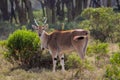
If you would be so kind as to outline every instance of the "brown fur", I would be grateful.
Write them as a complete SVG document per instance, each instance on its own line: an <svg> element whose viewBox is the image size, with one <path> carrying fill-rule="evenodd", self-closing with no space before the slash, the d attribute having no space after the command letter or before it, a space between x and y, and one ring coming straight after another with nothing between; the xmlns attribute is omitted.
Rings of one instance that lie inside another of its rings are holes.
<svg viewBox="0 0 120 80"><path fill-rule="evenodd" d="M84 30L78 29L77 30L73 30L63 31L56 31L48 35L49 36L48 43L47 45L49 46L47 47L53 50L56 50L61 53L65 51L69 51L70 49L70 51L75 50L80 54L83 54L79 56L81 56L81 58L84 58L84 56L83 56L85 52L86 45L83 44L87 44L88 38L88 32ZM83 37L85 38L82 40L74 40L72 39L76 36Z"/></svg>
<svg viewBox="0 0 120 80"><path fill-rule="evenodd" d="M41 48L44 48L49 50L52 56L53 62L53 71L55 71L56 64L56 60L57 56L59 56L61 65L62 67L63 72L64 70L64 57L63 53L66 52L75 50L81 58L82 59L84 59L86 49L88 41L88 31L81 29L70 30L64 31L57 31L53 32L50 34L49 34L43 30L47 28L47 26L39 27L33 26L33 28L37 30L39 37L40 35L41 41Z"/></svg>

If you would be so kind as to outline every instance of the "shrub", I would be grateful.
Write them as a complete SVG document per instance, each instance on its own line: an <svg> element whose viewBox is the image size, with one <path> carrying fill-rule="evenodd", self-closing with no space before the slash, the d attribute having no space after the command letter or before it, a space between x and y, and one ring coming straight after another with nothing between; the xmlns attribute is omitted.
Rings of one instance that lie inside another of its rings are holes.
<svg viewBox="0 0 120 80"><path fill-rule="evenodd" d="M67 69L72 68L77 68L81 66L82 64L82 62L79 56L75 54L71 54L67 56L67 59L65 65Z"/></svg>
<svg viewBox="0 0 120 80"><path fill-rule="evenodd" d="M4 54L7 59L13 62L13 61L18 62L19 62L20 65L28 65L30 62L32 58L32 57L36 55L35 53L37 52L34 52L38 49L40 41L39 38L36 33L33 32L29 30L23 29L21 30L17 30L11 34L8 38L7 43L6 47L7 45L8 52Z"/></svg>
<svg viewBox="0 0 120 80"><path fill-rule="evenodd" d="M1 46L4 47L6 46L7 42L6 40L1 40L0 43Z"/></svg>
<svg viewBox="0 0 120 80"><path fill-rule="evenodd" d="M108 53L108 44L106 43L96 43L96 45L94 47L93 51L95 54L99 54L103 55Z"/></svg>
<svg viewBox="0 0 120 80"><path fill-rule="evenodd" d="M79 28L83 29L90 30L92 29L91 24L89 20L84 20L82 21L78 24Z"/></svg>
<svg viewBox="0 0 120 80"><path fill-rule="evenodd" d="M118 43L118 46L120 50L120 43Z"/></svg>
<svg viewBox="0 0 120 80"><path fill-rule="evenodd" d="M120 68L119 67L115 65L113 65L109 66L111 65L107 66L105 73L105 77L110 80L120 80Z"/></svg>
<svg viewBox="0 0 120 80"><path fill-rule="evenodd" d="M110 59L111 65L107 66L105 74L105 77L112 80L120 80L120 52L115 52L111 57Z"/></svg>
<svg viewBox="0 0 120 80"><path fill-rule="evenodd" d="M0 33L1 31L0 36L0 40L4 40L8 38L9 34L16 30L17 29L22 27L18 26L20 25L12 24L8 22L7 21L3 22L0 21Z"/></svg>
<svg viewBox="0 0 120 80"><path fill-rule="evenodd" d="M110 59L110 62L114 65L119 65L120 67L120 52L115 52L117 53L114 53Z"/></svg>
<svg viewBox="0 0 120 80"><path fill-rule="evenodd" d="M85 20L80 23L80 26L84 24L85 27L88 27L91 32L91 34L95 39L99 39L101 41L107 41L116 42L120 40L119 36L120 36L119 32L120 30L120 13L115 13L112 8L87 8L89 9L85 9L82 13L81 16L85 18L86 19L86 23Z"/></svg>
<svg viewBox="0 0 120 80"><path fill-rule="evenodd" d="M99 41L94 41L94 42L90 44L92 45L88 45L87 51L87 55L90 56L94 56L95 60L95 65L98 67L103 67L106 63L108 61L109 55L107 54L108 52L108 43L104 43Z"/></svg>
<svg viewBox="0 0 120 80"><path fill-rule="evenodd" d="M66 69L70 69L73 68L71 69L79 68L81 70L86 69L91 70L93 68L87 59L81 60L80 55L79 57L76 53L72 52L74 53L70 54L66 57L65 64Z"/></svg>
<svg viewBox="0 0 120 80"><path fill-rule="evenodd" d="M88 45L87 51L87 55L91 54L95 53L94 54L103 56L108 53L108 43L104 43L99 41L95 41L91 44L93 45Z"/></svg>
<svg viewBox="0 0 120 80"><path fill-rule="evenodd" d="M87 48L86 53L87 57L88 55L89 57L94 55L93 50L93 46L95 45L88 45Z"/></svg>
<svg viewBox="0 0 120 80"><path fill-rule="evenodd" d="M78 26L76 22L68 22L70 23L66 23L64 29L65 30L71 29L75 29L79 27Z"/></svg>
<svg viewBox="0 0 120 80"><path fill-rule="evenodd" d="M97 67L103 67L104 66L106 62L105 61L108 56L107 54L108 52L108 44L106 43L102 43L98 41L95 46L94 45L93 51L95 54L95 63Z"/></svg>

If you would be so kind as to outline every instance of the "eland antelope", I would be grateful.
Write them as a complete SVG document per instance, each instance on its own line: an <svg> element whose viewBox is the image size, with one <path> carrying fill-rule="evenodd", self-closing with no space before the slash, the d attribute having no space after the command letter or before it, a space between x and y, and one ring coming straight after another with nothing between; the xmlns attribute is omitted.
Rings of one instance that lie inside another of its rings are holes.
<svg viewBox="0 0 120 80"><path fill-rule="evenodd" d="M80 59L84 59L86 49L88 41L88 31L81 29L70 30L62 31L55 31L49 34L45 31L48 27L48 25L40 26L36 25L38 26L33 25L32 26L37 32L41 40L41 48L42 50L47 49L48 49L51 55L52 55L53 65L53 72L55 72L56 65L57 61L57 56L59 57L61 66L62 66L62 71L64 71L65 70L64 65L64 55L63 53L67 51L73 51L73 50L77 51L78 55L82 58Z"/></svg>

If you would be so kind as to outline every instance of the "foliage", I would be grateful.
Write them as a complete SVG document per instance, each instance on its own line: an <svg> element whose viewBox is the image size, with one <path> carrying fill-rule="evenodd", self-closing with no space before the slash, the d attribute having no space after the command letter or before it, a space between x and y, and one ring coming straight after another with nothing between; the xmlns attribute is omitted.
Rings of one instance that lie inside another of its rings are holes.
<svg viewBox="0 0 120 80"><path fill-rule="evenodd" d="M70 23L66 23L65 26L65 30L78 28L77 23L75 22L68 22Z"/></svg>
<svg viewBox="0 0 120 80"><path fill-rule="evenodd" d="M73 53L69 55L67 55L65 63L65 65L67 69L72 69L70 68L74 69L77 68L83 69L87 69L91 70L92 69L91 65L87 59L83 60L81 60L80 56L76 55L78 54Z"/></svg>
<svg viewBox="0 0 120 80"><path fill-rule="evenodd" d="M91 54L95 53L93 54L99 55L103 55L108 53L108 43L104 43L99 41L93 41L95 42L90 44L92 45L88 45L87 51L87 55Z"/></svg>
<svg viewBox="0 0 120 80"><path fill-rule="evenodd" d="M8 37L8 40L7 45L6 45L9 52L5 53L4 56L9 60L13 61L17 62L15 61L19 62L20 65L27 65L29 64L31 59L35 54L35 52L39 46L40 40L39 42L39 38L36 33L33 32L29 30L23 29L21 30L17 30L12 34Z"/></svg>
<svg viewBox="0 0 120 80"><path fill-rule="evenodd" d="M120 50L120 43L118 43L118 46Z"/></svg>
<svg viewBox="0 0 120 80"><path fill-rule="evenodd" d="M6 40L2 40L1 42L0 40L0 46L3 46L1 47L6 46L7 42Z"/></svg>
<svg viewBox="0 0 120 80"><path fill-rule="evenodd" d="M80 24L85 25L85 27L89 27L87 28L91 31L91 35L96 39L99 39L101 41L108 41L115 42L120 40L119 35L120 27L119 29L120 25L119 27L120 23L120 13L115 13L112 8L87 8L89 9L85 9L82 13L81 16L85 18L86 20L81 22Z"/></svg>
<svg viewBox="0 0 120 80"><path fill-rule="evenodd" d="M78 28L89 30L93 29L91 28L91 24L89 20L84 20L82 21L78 24Z"/></svg>
<svg viewBox="0 0 120 80"><path fill-rule="evenodd" d="M7 38L9 35L11 33L16 30L16 29L21 28L21 27L15 24L10 24L10 23L6 21L7 22L2 22L1 20L0 25L0 30L1 34L0 35L0 39L3 40L7 39Z"/></svg>
<svg viewBox="0 0 120 80"><path fill-rule="evenodd" d="M110 60L113 65L117 65L120 66L120 52L115 52L117 53L114 53L110 59Z"/></svg>
<svg viewBox="0 0 120 80"><path fill-rule="evenodd" d="M106 78L112 80L120 80L120 67L118 67L115 65L109 66L111 65L107 66L106 70L105 75Z"/></svg>
<svg viewBox="0 0 120 80"><path fill-rule="evenodd" d="M111 57L110 59L111 65L107 66L106 70L105 77L112 80L119 80L120 78L120 52L115 52Z"/></svg>
<svg viewBox="0 0 120 80"><path fill-rule="evenodd" d="M108 51L108 43L104 43L99 41L94 41L94 42L89 44L87 48L87 54L89 57L93 57L94 55L95 61L95 65L98 67L103 67L106 63L107 59L108 61L109 55L108 53L107 55Z"/></svg>
<svg viewBox="0 0 120 80"><path fill-rule="evenodd" d="M106 43L96 43L96 46L95 44L93 52L97 54L99 54L99 53L104 55L104 53L105 55L108 51L107 47L108 49L108 44Z"/></svg>
<svg viewBox="0 0 120 80"><path fill-rule="evenodd" d="M66 23L68 22L62 23L57 22L59 23L55 24L50 24L49 27L50 29L61 30L67 30L79 28L78 27L76 22L72 22ZM65 25L62 25L63 24Z"/></svg>
<svg viewBox="0 0 120 80"><path fill-rule="evenodd" d="M69 55L67 56L67 60L65 64L66 68L77 68L81 66L82 64L82 62L79 56L74 54Z"/></svg>
<svg viewBox="0 0 120 80"><path fill-rule="evenodd" d="M40 9L39 11L37 10L33 12L34 17L37 21L39 25L43 25L43 20L42 11Z"/></svg>
<svg viewBox="0 0 120 80"><path fill-rule="evenodd" d="M42 10L34 10L33 12L34 18L40 20L38 19L42 19ZM41 15L41 16L40 17L40 15ZM39 16L39 17L38 18L38 16Z"/></svg>

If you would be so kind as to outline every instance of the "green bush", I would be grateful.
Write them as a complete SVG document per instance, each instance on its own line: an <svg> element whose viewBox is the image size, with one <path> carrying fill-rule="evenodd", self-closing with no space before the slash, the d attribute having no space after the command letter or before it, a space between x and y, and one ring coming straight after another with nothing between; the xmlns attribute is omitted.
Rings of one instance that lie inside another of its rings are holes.
<svg viewBox="0 0 120 80"><path fill-rule="evenodd" d="M120 66L120 52L117 52L115 53L111 56L110 61L113 65L117 65Z"/></svg>
<svg viewBox="0 0 120 80"><path fill-rule="evenodd" d="M95 59L95 65L98 67L102 67L106 64L107 60L109 57L108 53L107 55L108 51L108 43L104 43L99 41L94 41L92 44L91 42L89 46L88 44L87 52L86 50L87 56L91 57L92 55Z"/></svg>
<svg viewBox="0 0 120 80"><path fill-rule="evenodd" d="M5 47L7 43L7 41L5 40L1 40L0 42L0 46Z"/></svg>
<svg viewBox="0 0 120 80"><path fill-rule="evenodd" d="M65 65L67 69L72 68L77 68L81 66L82 64L82 62L79 56L74 53L75 54L71 54L67 56L67 61L66 59Z"/></svg>
<svg viewBox="0 0 120 80"><path fill-rule="evenodd" d="M36 33L33 32L29 30L23 29L21 30L17 30L11 34L8 38L6 46L7 46L8 52L4 54L7 59L11 61L19 62L20 65L28 65L30 62L32 57L36 55L37 54L35 54L40 44L40 42L39 38Z"/></svg>
<svg viewBox="0 0 120 80"><path fill-rule="evenodd" d="M103 55L108 53L108 44L106 43L97 43L94 47L93 52L96 54L102 54Z"/></svg>
<svg viewBox="0 0 120 80"><path fill-rule="evenodd" d="M0 40L4 40L8 38L9 34L16 30L16 29L21 28L20 26L16 24L12 24L8 22L7 21L3 22L0 21L0 33L1 31L0 36Z"/></svg>
<svg viewBox="0 0 120 80"><path fill-rule="evenodd" d="M105 75L105 79L106 78L110 80L120 80L120 67L119 67L115 65L110 66L112 65L110 65L106 67Z"/></svg>
<svg viewBox="0 0 120 80"><path fill-rule="evenodd" d="M85 69L92 70L93 67L92 67L90 63L87 59L81 60L80 56L78 56L74 51L73 53L66 56L65 65L66 69L72 69L70 68L74 69L79 68L81 70Z"/></svg>
<svg viewBox="0 0 120 80"><path fill-rule="evenodd" d="M64 29L65 30L71 29L75 29L79 27L78 26L76 22L68 22L70 23L66 23Z"/></svg>
<svg viewBox="0 0 120 80"><path fill-rule="evenodd" d="M120 50L120 43L118 43L118 46Z"/></svg>
<svg viewBox="0 0 120 80"><path fill-rule="evenodd" d="M105 77L111 80L120 80L120 52L115 52L111 57L110 59L111 65L107 66L105 74Z"/></svg>
<svg viewBox="0 0 120 80"><path fill-rule="evenodd" d="M85 9L82 13L81 16L85 18L87 20L82 20L84 21L80 22L80 27L81 25L86 27L90 30L91 34L95 39L99 39L101 41L105 41L116 42L120 40L120 36L119 38L120 34L119 35L120 27L120 13L115 13L112 8L87 8L89 9Z"/></svg>
<svg viewBox="0 0 120 80"><path fill-rule="evenodd" d="M108 53L108 43L104 43L99 41L94 41L94 43L90 43L93 45L88 45L87 51L87 55L88 55L91 54L89 55L94 54L99 55L103 55L103 56Z"/></svg>
<svg viewBox="0 0 120 80"><path fill-rule="evenodd" d="M91 30L92 29L91 24L89 20L85 20L81 21L78 25L79 27L78 28L89 30Z"/></svg>

